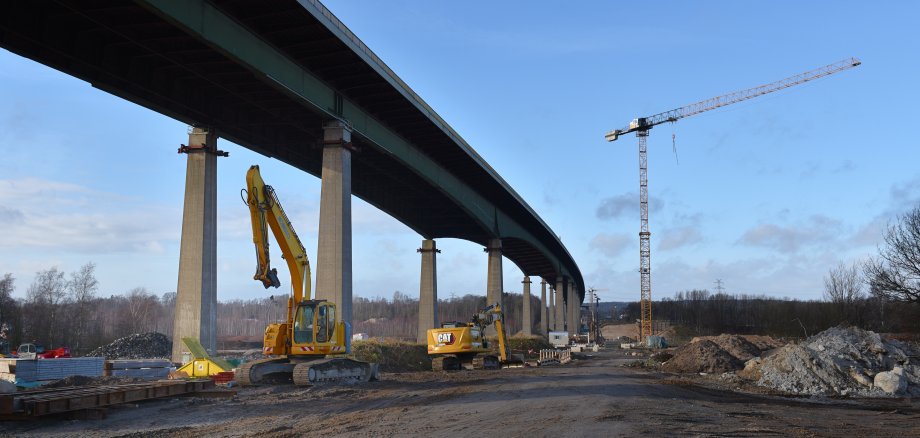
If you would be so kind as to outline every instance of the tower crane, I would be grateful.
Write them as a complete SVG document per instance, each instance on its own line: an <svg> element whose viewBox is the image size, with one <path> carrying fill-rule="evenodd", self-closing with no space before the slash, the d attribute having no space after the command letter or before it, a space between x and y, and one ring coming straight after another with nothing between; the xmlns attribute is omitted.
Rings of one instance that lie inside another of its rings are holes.
<svg viewBox="0 0 920 438"><path fill-rule="evenodd" d="M666 122L673 122L691 116L774 92L858 66L862 63L857 58L849 58L844 60L802 73L771 83L730 93L650 116L633 119L626 128L610 131L605 135L605 139L610 142L617 140L622 135L634 132L638 138L639 152L640 187L640 214L641 222L639 235L640 239L640 284L641 290L640 303L641 313L640 340L652 333L650 262L650 235L648 219L647 139L650 128Z"/></svg>

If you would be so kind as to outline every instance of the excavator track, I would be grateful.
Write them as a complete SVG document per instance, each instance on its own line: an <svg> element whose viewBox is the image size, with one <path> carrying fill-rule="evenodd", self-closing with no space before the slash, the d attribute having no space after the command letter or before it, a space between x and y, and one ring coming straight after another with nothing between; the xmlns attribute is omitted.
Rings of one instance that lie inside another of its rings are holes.
<svg viewBox="0 0 920 438"><path fill-rule="evenodd" d="M358 361L342 358L331 358L299 363L294 366L292 377L295 385L306 386L324 382L343 381L354 381L365 382L379 379L378 364Z"/></svg>
<svg viewBox="0 0 920 438"><path fill-rule="evenodd" d="M292 383L302 386L308 386L315 383L350 380L364 382L379 379L379 371L378 364L363 362L341 358L320 359L304 362L292 362L287 358L268 358L245 363L240 367L236 379L242 386L250 386L266 384L288 384Z"/></svg>
<svg viewBox="0 0 920 438"><path fill-rule="evenodd" d="M473 369L479 370L484 369L501 369L500 363L497 357L493 355L483 354L475 356L472 360L472 365Z"/></svg>
<svg viewBox="0 0 920 438"><path fill-rule="evenodd" d="M460 357L452 356L442 356L440 357L436 357L432 359L432 370L436 371L453 370L462 370Z"/></svg>
<svg viewBox="0 0 920 438"><path fill-rule="evenodd" d="M287 358L270 358L247 362L241 365L238 372L235 377L238 382L244 386L249 386L265 384L290 383L294 364L290 363Z"/></svg>

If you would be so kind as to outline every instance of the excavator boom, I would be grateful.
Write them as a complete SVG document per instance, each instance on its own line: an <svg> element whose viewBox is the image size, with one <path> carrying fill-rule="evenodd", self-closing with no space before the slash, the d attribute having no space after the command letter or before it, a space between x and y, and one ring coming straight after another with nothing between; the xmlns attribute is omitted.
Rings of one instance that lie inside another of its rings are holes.
<svg viewBox="0 0 920 438"><path fill-rule="evenodd" d="M264 183L257 165L252 165L248 171L246 178L248 188L246 202L250 211L254 243L257 255L258 265L254 279L261 281L266 288L281 286L276 271L270 267L268 228L270 228L281 249L288 266L292 279L298 279L292 283L292 292L294 304L311 298L311 274L309 261L305 250L276 196L273 187Z"/></svg>

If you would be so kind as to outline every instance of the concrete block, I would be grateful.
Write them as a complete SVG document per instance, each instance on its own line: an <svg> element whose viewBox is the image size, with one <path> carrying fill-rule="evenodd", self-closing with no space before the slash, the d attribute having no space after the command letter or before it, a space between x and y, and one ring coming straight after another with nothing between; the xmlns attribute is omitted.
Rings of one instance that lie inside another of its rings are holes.
<svg viewBox="0 0 920 438"><path fill-rule="evenodd" d="M907 379L903 375L903 370L899 373L893 370L889 371L881 372L875 375L874 380L874 386L889 394L901 394L907 389L908 383Z"/></svg>

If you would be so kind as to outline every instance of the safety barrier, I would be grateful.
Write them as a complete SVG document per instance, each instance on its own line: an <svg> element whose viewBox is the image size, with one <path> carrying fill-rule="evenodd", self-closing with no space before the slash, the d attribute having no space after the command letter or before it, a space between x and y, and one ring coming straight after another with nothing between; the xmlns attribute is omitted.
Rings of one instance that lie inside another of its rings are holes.
<svg viewBox="0 0 920 438"><path fill-rule="evenodd" d="M571 361L571 350L567 348L565 349L544 349L539 351L539 365L543 366L546 365L565 364Z"/></svg>

